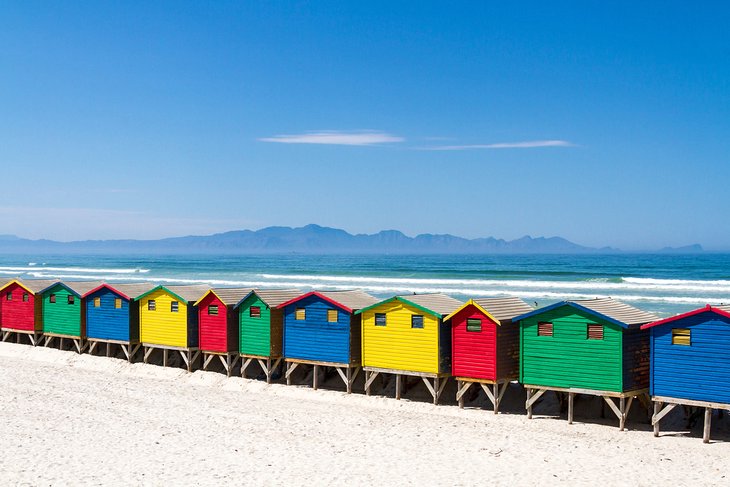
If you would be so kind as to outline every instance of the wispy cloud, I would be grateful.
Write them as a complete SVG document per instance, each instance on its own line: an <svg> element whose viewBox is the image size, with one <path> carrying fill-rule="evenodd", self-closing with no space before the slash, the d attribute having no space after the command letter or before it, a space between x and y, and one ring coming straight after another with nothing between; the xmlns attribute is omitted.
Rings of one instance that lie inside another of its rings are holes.
<svg viewBox="0 0 730 487"><path fill-rule="evenodd" d="M405 139L401 137L379 131L364 131L352 132L330 131L322 131L320 132L311 132L302 134L276 135L271 137L259 138L258 140L264 142L268 142L290 144L310 144L333 145L362 146L367 146L388 143L394 143L403 142Z"/></svg>
<svg viewBox="0 0 730 487"><path fill-rule="evenodd" d="M573 143L562 140L537 140L535 141L509 142L486 144L456 145L437 146L421 148L421 150L444 151L476 150L483 149L522 149L533 148L556 147L571 147L575 146Z"/></svg>

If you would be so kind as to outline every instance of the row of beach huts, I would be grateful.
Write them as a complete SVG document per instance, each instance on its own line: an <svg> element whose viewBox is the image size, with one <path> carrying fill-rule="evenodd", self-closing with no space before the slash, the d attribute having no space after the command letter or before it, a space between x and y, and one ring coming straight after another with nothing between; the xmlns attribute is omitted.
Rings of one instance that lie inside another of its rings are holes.
<svg viewBox="0 0 730 487"><path fill-rule="evenodd" d="M486 392L496 414L509 383L517 380L525 387L527 416L532 418L532 408L546 391L556 391L567 400L567 420L572 423L575 394L601 396L623 428L634 399L652 412L653 433L658 437L660 420L676 406L704 408L704 441L708 443L713 409L730 410L730 307L708 306L665 319L610 298L563 301L536 310L517 297L476 299L463 302L442 294L411 294L380 300L360 290L318 291L305 292L294 289L250 289L168 285L11 279L0 283L0 325L3 340L73 348L79 353L121 353L131 362L139 355L146 363L155 353L165 366L173 355L181 358L188 371L218 362L229 375L239 366L244 377L251 366L260 367L269 383L281 368L288 385L296 368L312 367L312 386L316 389L320 368L335 371L350 394L359 372L364 371L364 390L369 396L377 376L393 375L397 400L408 377L422 380L437 405L449 377L457 380L456 399L462 408L465 395L473 386Z"/></svg>

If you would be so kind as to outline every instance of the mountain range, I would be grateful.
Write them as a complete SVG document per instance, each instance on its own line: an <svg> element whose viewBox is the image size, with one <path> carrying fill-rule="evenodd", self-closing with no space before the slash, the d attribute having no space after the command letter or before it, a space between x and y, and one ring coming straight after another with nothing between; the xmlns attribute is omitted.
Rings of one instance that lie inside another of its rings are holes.
<svg viewBox="0 0 730 487"><path fill-rule="evenodd" d="M343 230L312 224L297 228L274 226L254 231L250 230L231 231L207 236L188 236L167 238L155 240L92 240L61 242L43 239L39 240L26 239L11 235L0 235L0 252L13 253L151 253L155 254L210 253L234 254L287 253L306 253L311 254L334 253L349 254L364 253L436 254L484 254L499 253L532 254L612 253L621 251L610 247L594 248L579 245L560 237L524 237L509 241L492 237L468 239L447 234L421 234L411 238L396 230L387 230L372 234L351 234ZM697 244L680 248L665 248L660 252L702 252L702 247Z"/></svg>

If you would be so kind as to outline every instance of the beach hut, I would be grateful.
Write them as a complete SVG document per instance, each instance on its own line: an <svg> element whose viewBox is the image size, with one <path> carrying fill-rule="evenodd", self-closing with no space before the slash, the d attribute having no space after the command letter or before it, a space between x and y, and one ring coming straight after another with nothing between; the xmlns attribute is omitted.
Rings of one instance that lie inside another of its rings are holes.
<svg viewBox="0 0 730 487"><path fill-rule="evenodd" d="M86 346L85 336L86 314L82 302L82 296L92 289L96 288L103 283L99 281L67 282L58 282L52 284L39 292L42 297L42 329L44 337L44 346L50 346L57 339L63 350L65 340L70 339L78 353L82 353Z"/></svg>
<svg viewBox="0 0 730 487"><path fill-rule="evenodd" d="M451 329L443 318L461 306L462 302L443 294L435 294L417 294L393 297L362 309L355 313L361 315L362 327L362 366L366 375L365 389L368 396L374 380L381 374L391 374L395 376L396 399L400 399L402 375L420 377L433 397L434 404L438 404L440 396L451 372Z"/></svg>
<svg viewBox="0 0 730 487"><path fill-rule="evenodd" d="M239 321L237 329L239 333L239 353L242 359L241 374L245 378L247 369L255 360L263 370L266 376L267 383L271 382L273 372L277 369L282 359L283 337L283 309L276 308L283 303L301 296L302 292L296 289L257 289L252 291L235 305Z"/></svg>
<svg viewBox="0 0 730 487"><path fill-rule="evenodd" d="M136 298L139 308L140 320L140 341L144 351L144 362L148 363L152 354L156 350L161 350L163 366L167 366L170 351L179 353L185 363L188 371L192 371L193 364L200 355L198 345L198 314L194 303L211 288L204 286L193 285L187 286L166 286L160 285Z"/></svg>
<svg viewBox="0 0 730 487"><path fill-rule="evenodd" d="M530 312L534 309L518 297L505 297L501 298L471 299L445 318L451 322L452 338L452 374L456 379L458 384L456 398L462 409L464 405L464 396L473 384L477 384L482 388L492 403L495 414L499 412L499 405L510 382L519 380L519 326L511 321L513 317Z"/></svg>
<svg viewBox="0 0 730 487"><path fill-rule="evenodd" d="M24 280L15 279L5 282L0 289L0 330L2 334L2 341L7 341L14 335L17 342L21 343L21 337L26 336L29 340L30 344L35 346L39 343L42 335L42 299L38 297L40 291L59 281L51 280Z"/></svg>
<svg viewBox="0 0 730 487"><path fill-rule="evenodd" d="M105 346L106 356L110 356L114 347L119 347L130 363L140 347L139 340L139 307L134 299L152 289L155 284L147 283L122 283L118 284L103 284L89 291L82 296L86 312L86 337L89 353L94 353L97 347Z"/></svg>
<svg viewBox="0 0 730 487"><path fill-rule="evenodd" d="M360 365L361 342L360 317L354 312L376 303L377 299L361 290L348 290L346 291L313 291L280 304L277 308L283 309L284 328L283 347L287 384L291 384L293 371L300 366L313 366L313 389L317 388L318 374L320 366L334 368L345 383L349 394L352 389L352 385L359 371Z"/></svg>
<svg viewBox="0 0 730 487"><path fill-rule="evenodd" d="M657 320L656 316L610 298L587 300L563 301L513 318L520 326L520 381L528 391L526 404L528 418L532 418L532 406L547 390L568 394L568 421L572 424L574 394L584 394L602 397L619 420L619 426L623 431L627 414L635 397L649 405L648 397L649 377L649 333L639 326ZM613 400L618 398L618 407Z"/></svg>
<svg viewBox="0 0 730 487"><path fill-rule="evenodd" d="M222 364L228 376L230 376L238 358L238 313L234 308L237 303L251 292L251 288L215 288L207 291L195 304L198 313L199 333L199 348L203 358L203 369L207 370L210 363L217 357Z"/></svg>
<svg viewBox="0 0 730 487"><path fill-rule="evenodd" d="M713 409L730 410L730 306L709 306L641 326L650 331L651 345L651 371L650 392L654 405L653 423L655 436L659 436L659 421L678 405L704 408L704 424L703 441L707 443L710 439L711 418Z"/></svg>

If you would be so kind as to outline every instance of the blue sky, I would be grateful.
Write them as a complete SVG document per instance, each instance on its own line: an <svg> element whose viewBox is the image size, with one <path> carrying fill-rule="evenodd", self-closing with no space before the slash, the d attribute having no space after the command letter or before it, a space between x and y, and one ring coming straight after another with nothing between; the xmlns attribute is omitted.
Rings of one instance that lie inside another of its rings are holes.
<svg viewBox="0 0 730 487"><path fill-rule="evenodd" d="M359 233L395 228L411 235L424 232L505 238L559 235L585 245L642 249L700 243L709 249L730 249L730 226L723 223L730 210L730 7L720 2L702 7L668 1L639 7L632 2L499 2L432 3L428 2L28 2L0 4L0 160L4 164L0 197L0 232L33 238L150 238L279 225L298 226L313 222Z"/></svg>

